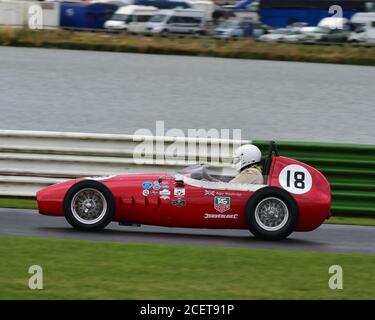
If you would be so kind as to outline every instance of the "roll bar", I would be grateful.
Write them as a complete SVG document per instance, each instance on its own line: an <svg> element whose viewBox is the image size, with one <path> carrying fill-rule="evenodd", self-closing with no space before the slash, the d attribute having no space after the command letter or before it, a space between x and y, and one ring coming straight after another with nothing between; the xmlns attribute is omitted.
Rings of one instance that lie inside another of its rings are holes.
<svg viewBox="0 0 375 320"><path fill-rule="evenodd" d="M268 154L265 161L263 169L263 174L266 184L266 181L268 177L272 162L272 159L273 155L277 157L279 154L276 142L274 141L270 141L268 149Z"/></svg>

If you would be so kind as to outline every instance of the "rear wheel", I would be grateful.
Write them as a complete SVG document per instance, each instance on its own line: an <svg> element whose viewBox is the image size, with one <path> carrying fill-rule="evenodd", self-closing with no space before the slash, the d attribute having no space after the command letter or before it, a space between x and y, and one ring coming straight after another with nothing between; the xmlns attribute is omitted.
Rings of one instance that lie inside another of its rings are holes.
<svg viewBox="0 0 375 320"><path fill-rule="evenodd" d="M246 221L249 227L250 232L254 234L255 237L266 240L279 240L288 237L293 231L298 221L298 207L296 202L292 196L286 191L282 189L274 187L266 187L255 192L246 205Z"/></svg>
<svg viewBox="0 0 375 320"><path fill-rule="evenodd" d="M114 201L111 193L108 188L99 182L90 180L85 180L78 183L71 188L67 193L64 200L64 212L66 220L75 228L82 231L97 231L103 229L111 222L114 212Z"/></svg>

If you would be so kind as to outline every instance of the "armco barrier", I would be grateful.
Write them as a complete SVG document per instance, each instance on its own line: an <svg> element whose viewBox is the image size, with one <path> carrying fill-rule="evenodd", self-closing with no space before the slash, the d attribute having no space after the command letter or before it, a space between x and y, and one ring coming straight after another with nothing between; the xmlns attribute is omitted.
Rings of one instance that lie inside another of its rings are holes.
<svg viewBox="0 0 375 320"><path fill-rule="evenodd" d="M48 185L65 179L84 176L107 175L123 173L136 173L159 172L173 173L179 169L198 162L204 163L208 161L214 165L230 169L233 149L250 141L217 139L196 139L177 137L158 137L112 134L69 133L53 132L24 131L0 130L0 196L19 196L34 197L37 190ZM134 156L134 152L141 142L154 146L149 154ZM187 151L183 156L175 150L183 148ZM221 157L216 157L220 150ZM142 165L137 164L142 160ZM215 154L215 158L210 157Z"/></svg>
<svg viewBox="0 0 375 320"><path fill-rule="evenodd" d="M332 211L338 213L368 213L375 214L375 146L371 145L338 144L326 143L300 142L277 142L278 148L281 155L294 158L311 165L321 171L327 178L331 186L332 192ZM267 149L268 142L264 141L252 141L264 151Z"/></svg>
<svg viewBox="0 0 375 320"><path fill-rule="evenodd" d="M206 139L199 139L168 137L150 137L125 135L74 133L0 130L0 196L20 196L34 197L37 190L45 186L73 177L124 173L173 172L185 166L196 163L204 150L199 147L200 142L206 143ZM363 145L300 142L277 142L280 154L294 158L309 164L323 172L331 184L333 199L332 208L334 213L347 213L358 214L365 213L375 214L375 146ZM207 160L213 160L214 165L230 168L230 162L233 149L242 144L252 142L248 140L208 140L207 154L214 154L224 144L229 145L226 155L215 160L208 157ZM137 160L133 155L135 147L145 141L162 144L165 149L157 152L156 148L148 156L148 160L142 165L136 164ZM174 153L169 153L171 144L183 146L194 145L193 151L184 156ZM257 145L266 153L268 141L252 141Z"/></svg>

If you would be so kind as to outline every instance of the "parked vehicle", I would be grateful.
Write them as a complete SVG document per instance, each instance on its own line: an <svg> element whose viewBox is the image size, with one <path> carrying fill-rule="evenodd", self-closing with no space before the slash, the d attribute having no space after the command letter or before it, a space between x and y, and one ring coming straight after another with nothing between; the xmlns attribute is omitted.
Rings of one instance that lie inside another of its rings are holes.
<svg viewBox="0 0 375 320"><path fill-rule="evenodd" d="M315 42L321 41L324 36L329 34L330 33L330 29L325 27L313 26L315 27L305 27L301 28L301 32L305 35L304 40L306 42L316 43Z"/></svg>
<svg viewBox="0 0 375 320"><path fill-rule="evenodd" d="M207 0L189 0L188 2L191 6L192 9L200 10L205 12L205 20L208 21L212 21L213 19L213 14L217 7L213 1Z"/></svg>
<svg viewBox="0 0 375 320"><path fill-rule="evenodd" d="M350 24L348 19L344 18L329 17L321 20L316 27L305 27L301 28L301 32L305 34L305 41L310 42L324 41L335 42L343 42L347 40L350 34Z"/></svg>
<svg viewBox="0 0 375 320"><path fill-rule="evenodd" d="M301 28L291 28L289 33L285 35L281 41L283 42L292 43L297 43L304 42L306 38L306 36L301 30Z"/></svg>
<svg viewBox="0 0 375 320"><path fill-rule="evenodd" d="M146 29L146 24L150 19L158 10L156 7L148 6L128 5L130 6L124 6L118 9L114 14L109 20L105 22L104 26L107 30L116 31L126 31L130 33L145 33Z"/></svg>
<svg viewBox="0 0 375 320"><path fill-rule="evenodd" d="M295 231L310 231L317 228L330 217L331 195L330 185L322 173L305 163L279 155L275 145L271 144L263 168L264 183L259 185L230 183L232 177L213 171L207 166L196 165L185 169L174 175L164 173L146 174L134 174L72 179L40 190L37 194L39 214L54 216L65 216L66 220L76 229L83 231L100 231L113 221L126 225L155 225L173 227L224 229L249 229L255 237L270 240L276 240L285 238Z"/></svg>
<svg viewBox="0 0 375 320"><path fill-rule="evenodd" d="M356 42L375 43L375 12L365 12L363 13L358 13L352 16L350 21L352 25L352 29L354 30L350 35L348 39L349 42Z"/></svg>
<svg viewBox="0 0 375 320"><path fill-rule="evenodd" d="M301 32L297 30L295 30L291 28L279 28L281 29L270 30L270 32L259 37L259 41L268 42L280 42L284 41L289 37L293 36L296 38L301 37L303 36Z"/></svg>
<svg viewBox="0 0 375 320"><path fill-rule="evenodd" d="M229 39L247 37L251 37L253 33L253 24L249 21L237 19L229 19L225 21L215 29L214 36L216 38L225 39Z"/></svg>
<svg viewBox="0 0 375 320"><path fill-rule="evenodd" d="M190 9L176 9L172 10L161 10L156 13L150 20L146 25L146 33L151 34L167 35L172 33L183 34L193 34L200 35L205 33L205 12L200 10Z"/></svg>

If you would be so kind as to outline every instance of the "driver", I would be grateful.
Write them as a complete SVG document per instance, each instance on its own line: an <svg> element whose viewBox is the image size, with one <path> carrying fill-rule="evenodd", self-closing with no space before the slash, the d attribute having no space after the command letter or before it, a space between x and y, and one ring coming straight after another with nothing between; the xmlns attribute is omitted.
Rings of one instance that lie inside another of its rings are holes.
<svg viewBox="0 0 375 320"><path fill-rule="evenodd" d="M239 173L235 178L230 181L230 183L257 184L263 184L263 178L261 168L258 166L261 161L261 151L254 145L248 144L242 146L237 149L234 155L233 164L236 169Z"/></svg>

